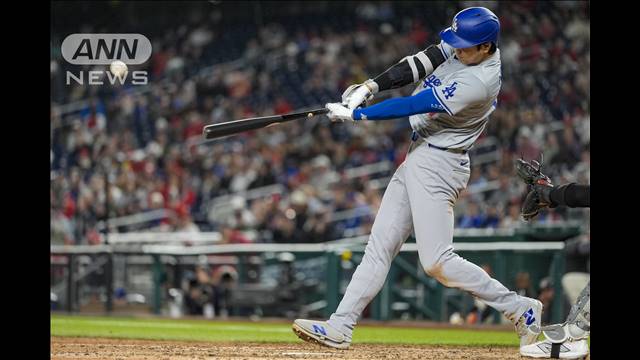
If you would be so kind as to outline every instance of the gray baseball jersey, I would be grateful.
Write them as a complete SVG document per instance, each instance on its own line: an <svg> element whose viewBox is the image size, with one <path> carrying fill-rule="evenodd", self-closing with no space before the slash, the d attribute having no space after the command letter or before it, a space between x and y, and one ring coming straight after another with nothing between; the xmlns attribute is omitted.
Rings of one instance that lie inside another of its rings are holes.
<svg viewBox="0 0 640 360"><path fill-rule="evenodd" d="M483 131L489 114L495 109L496 100L500 87L500 55L498 51L478 65L466 66L457 60L451 47L441 42L440 47L447 59L426 77L414 93L432 88L446 113L423 114L410 117L411 127L427 141L417 142L415 147L396 171L386 190L371 230L371 234L362 261L357 268L338 307L328 320L328 324L342 333L350 340L358 318L383 286L392 261L412 231L415 235L421 265L426 272L446 286L458 288L468 291L515 322L518 316L531 307L535 300L520 296L489 276L483 269L459 256L453 251L454 205L461 191L466 188L470 175L469 155L435 148L428 145L450 148L468 149Z"/></svg>
<svg viewBox="0 0 640 360"><path fill-rule="evenodd" d="M446 61L436 68L432 74L426 76L420 85L414 90L413 95L433 88L436 97L447 113L435 113L419 114L410 116L410 122L413 130L432 144L440 147L462 149L469 149L485 128L489 116L495 109L501 84L501 72L500 51L498 50L490 57L478 65L472 66L463 65L455 56L453 48L442 41L439 46L445 56Z"/></svg>

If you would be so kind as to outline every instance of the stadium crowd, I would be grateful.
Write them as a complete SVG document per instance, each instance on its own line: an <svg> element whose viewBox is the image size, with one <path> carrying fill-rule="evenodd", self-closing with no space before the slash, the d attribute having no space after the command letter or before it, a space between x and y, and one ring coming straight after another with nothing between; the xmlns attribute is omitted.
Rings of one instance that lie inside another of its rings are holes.
<svg viewBox="0 0 640 360"><path fill-rule="evenodd" d="M214 55L221 52L219 39L234 39L234 31L220 32L221 20L215 10L190 24L167 28L164 34L151 38L155 52L143 68L149 72L149 87L66 85L63 60L55 56L51 65L52 91L51 203L52 243L95 244L104 241L99 224L108 210L111 218L170 208L172 215L150 224L161 231L221 231L225 242L318 242L341 238L346 234L368 234L384 189L373 178L385 179L404 160L411 132L407 119L382 122L330 123L325 117L299 121L210 142L200 139L203 125L254 116L286 113L301 108L319 107L339 99L346 86L374 77L392 64L438 40L438 32L454 14L441 3L428 3L436 15L409 13L394 2L364 2L348 16L335 16L331 22L286 19L261 26L253 33L238 29L236 42L242 57L232 63L217 64ZM503 83L498 105L478 146L494 143L493 151L481 156L486 160L473 165L476 153L472 152L472 173L468 186L455 207L457 228L512 228L525 225L518 214L526 187L516 178L513 165L516 158L534 159L544 152L544 170L557 184L570 181L589 182L590 156L590 44L588 4L568 2L506 2L483 4L497 13L503 26L499 45L503 67ZM216 198L279 183L281 189L257 198L232 197L230 213L220 217L212 208ZM383 161L393 163L391 171L347 177L347 169ZM586 214L580 210L555 209L542 213L537 222L557 222ZM410 94L412 86L379 95L380 99ZM65 112L59 104L87 100L77 111ZM351 210L356 216L336 221L335 213ZM460 8L476 2L461 2Z"/></svg>

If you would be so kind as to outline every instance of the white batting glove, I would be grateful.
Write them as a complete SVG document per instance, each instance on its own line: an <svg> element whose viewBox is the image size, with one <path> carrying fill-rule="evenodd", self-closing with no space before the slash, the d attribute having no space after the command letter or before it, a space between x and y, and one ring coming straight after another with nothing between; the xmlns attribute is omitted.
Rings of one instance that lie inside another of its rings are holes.
<svg viewBox="0 0 640 360"><path fill-rule="evenodd" d="M379 90L378 84L370 79L361 84L354 84L348 87L342 95L342 104L353 110L362 105L366 101L371 100L374 96Z"/></svg>
<svg viewBox="0 0 640 360"><path fill-rule="evenodd" d="M352 116L353 110L346 107L342 104L338 103L328 103L324 106L330 111L327 115L331 121L340 121L344 122L346 120L355 121Z"/></svg>

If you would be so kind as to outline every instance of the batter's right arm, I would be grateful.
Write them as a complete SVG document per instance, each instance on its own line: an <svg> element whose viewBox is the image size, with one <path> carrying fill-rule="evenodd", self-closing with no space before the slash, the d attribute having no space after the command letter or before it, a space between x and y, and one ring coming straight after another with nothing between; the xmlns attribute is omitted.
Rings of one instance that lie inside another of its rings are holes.
<svg viewBox="0 0 640 360"><path fill-rule="evenodd" d="M369 79L362 84L352 85L342 94L342 103L351 109L355 109L365 101L371 99L373 95L381 91L399 88L418 81L422 78L431 73L450 56L452 50L443 43L436 45L431 45L424 50L414 55L407 56L384 72L373 79Z"/></svg>
<svg viewBox="0 0 640 360"><path fill-rule="evenodd" d="M418 81L425 76L430 74L441 64L445 61L446 50L443 51L442 44L438 45L431 45L424 50L414 55L408 56L404 58L399 62L375 78L374 80L378 85L380 91L398 88Z"/></svg>

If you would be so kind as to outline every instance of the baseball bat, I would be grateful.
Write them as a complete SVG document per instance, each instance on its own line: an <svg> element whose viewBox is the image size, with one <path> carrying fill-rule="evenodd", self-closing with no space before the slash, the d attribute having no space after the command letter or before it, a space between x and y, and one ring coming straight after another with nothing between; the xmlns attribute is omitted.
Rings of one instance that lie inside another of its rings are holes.
<svg viewBox="0 0 640 360"><path fill-rule="evenodd" d="M247 131L262 128L277 123L281 123L328 113L329 110L325 108L322 108L301 112L270 116L250 118L237 120L215 124L208 125L203 128L203 134L206 139L214 139Z"/></svg>

